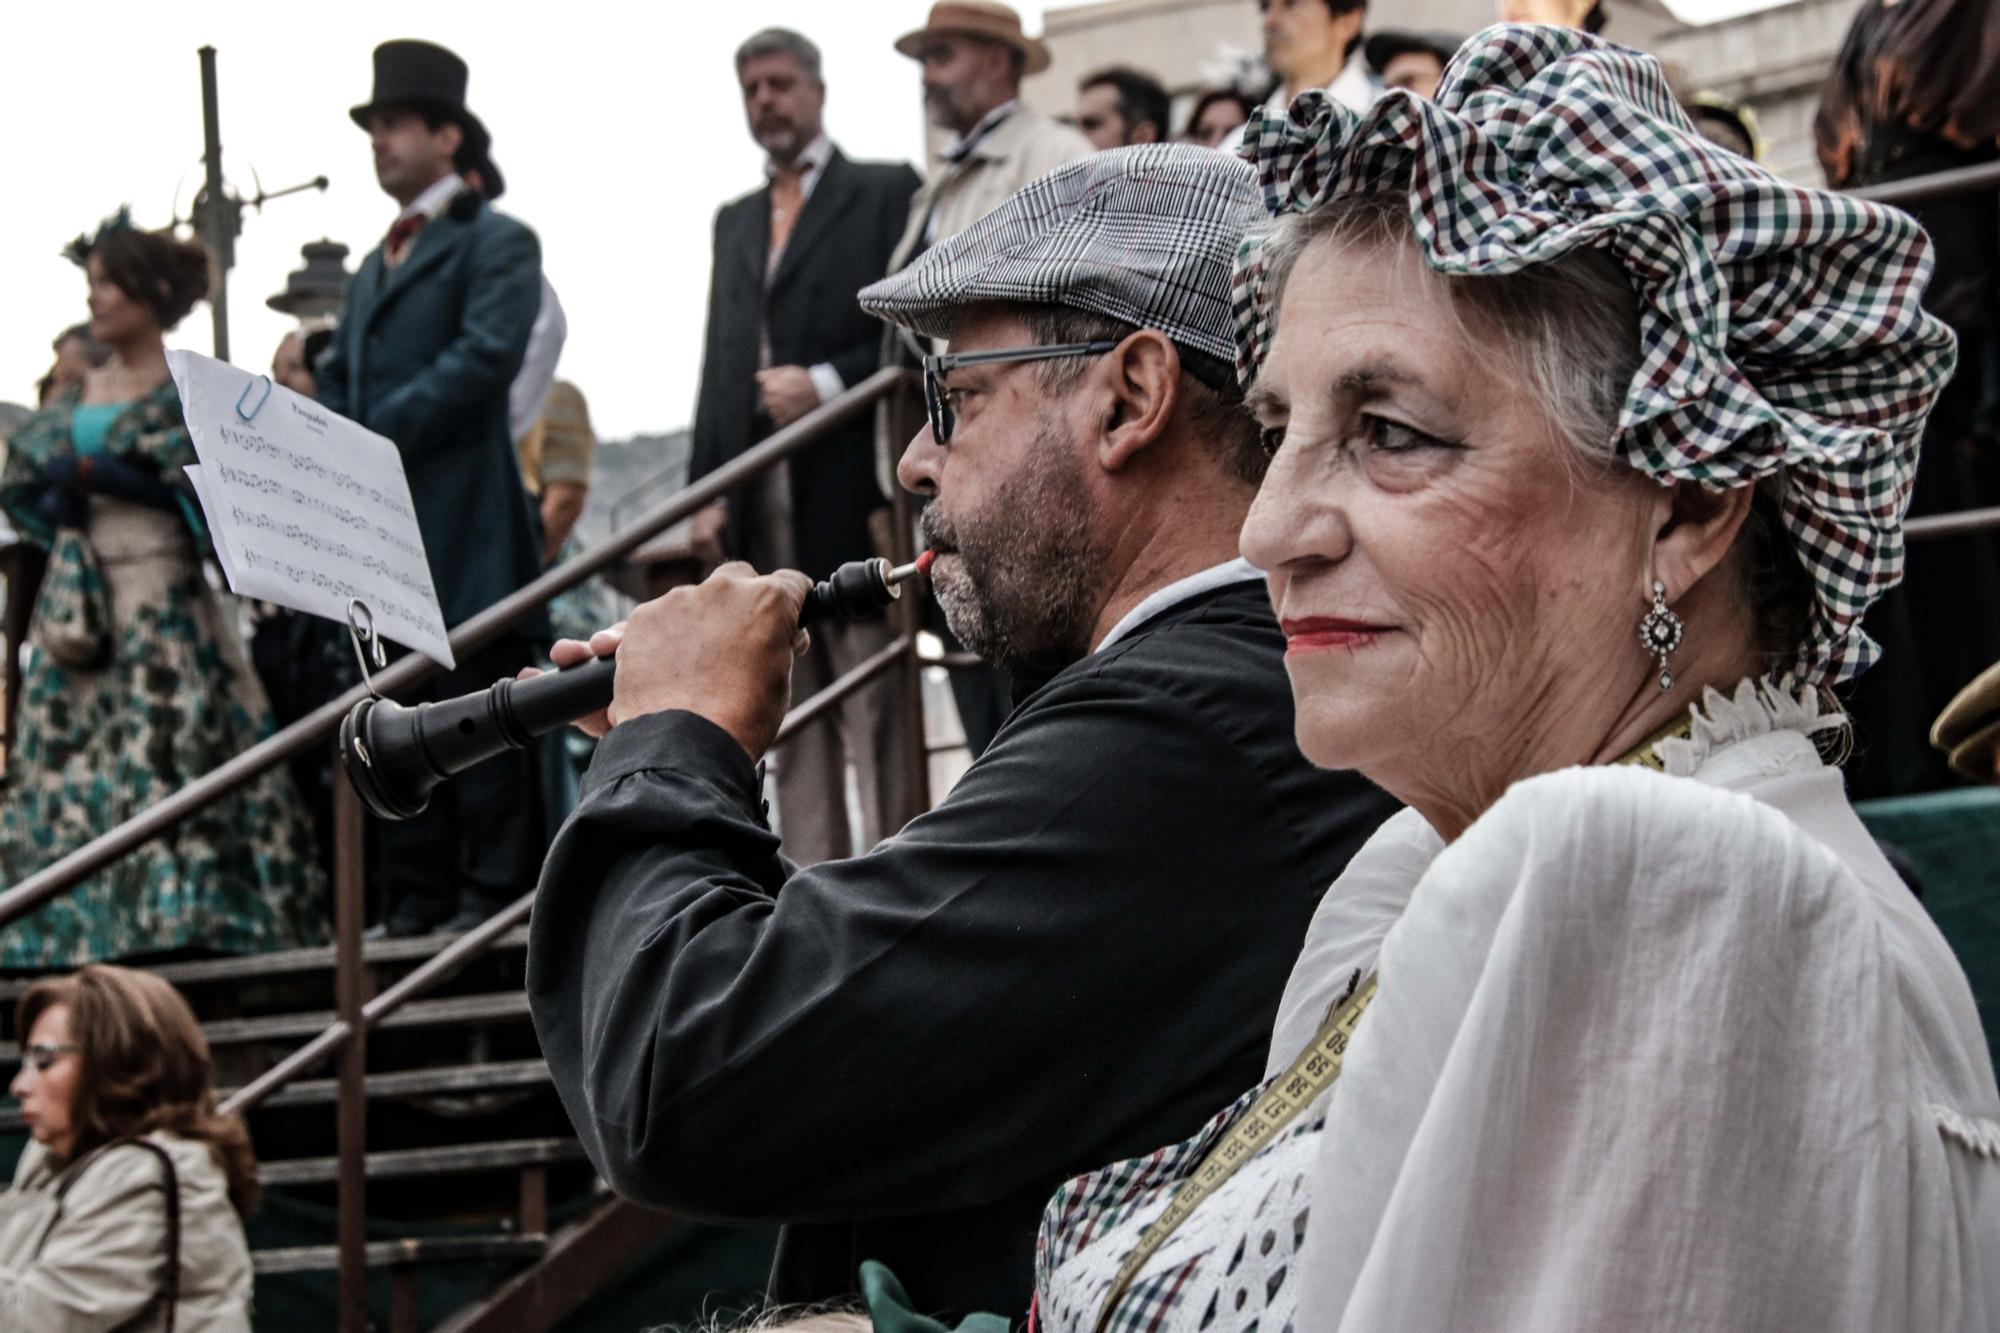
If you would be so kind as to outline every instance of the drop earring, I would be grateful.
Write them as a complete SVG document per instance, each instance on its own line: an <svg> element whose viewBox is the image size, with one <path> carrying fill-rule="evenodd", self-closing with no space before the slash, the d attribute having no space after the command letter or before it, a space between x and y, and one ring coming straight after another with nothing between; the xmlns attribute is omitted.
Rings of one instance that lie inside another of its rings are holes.
<svg viewBox="0 0 2000 1333"><path fill-rule="evenodd" d="M1659 685L1663 692L1670 691L1675 683L1667 659L1682 643L1685 623L1666 605L1664 583L1654 580L1652 607L1642 620L1639 629L1639 638L1646 651L1656 659L1659 671Z"/></svg>

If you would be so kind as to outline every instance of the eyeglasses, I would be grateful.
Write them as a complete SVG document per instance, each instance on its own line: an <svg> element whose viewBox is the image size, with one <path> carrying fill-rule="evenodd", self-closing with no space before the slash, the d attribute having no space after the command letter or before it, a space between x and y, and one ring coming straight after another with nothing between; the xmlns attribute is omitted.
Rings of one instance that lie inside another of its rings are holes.
<svg viewBox="0 0 2000 1333"><path fill-rule="evenodd" d="M1120 346L1119 340L1098 340L1090 342L1033 346L1022 348L923 356L922 361L925 402L934 439L940 445L948 443L955 427L955 415L950 406L943 377L952 370L963 366L1020 363L1105 354Z"/></svg>
<svg viewBox="0 0 2000 1333"><path fill-rule="evenodd" d="M39 1073L46 1073L63 1054L79 1052L80 1047L74 1044L37 1043L26 1046L23 1050L23 1062L31 1066Z"/></svg>

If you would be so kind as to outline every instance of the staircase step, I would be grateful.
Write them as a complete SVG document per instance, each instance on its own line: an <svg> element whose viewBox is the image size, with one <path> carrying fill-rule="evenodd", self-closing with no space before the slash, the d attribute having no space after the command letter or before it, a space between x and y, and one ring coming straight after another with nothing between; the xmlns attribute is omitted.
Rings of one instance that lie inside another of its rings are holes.
<svg viewBox="0 0 2000 1333"><path fill-rule="evenodd" d="M540 1257L548 1245L546 1236L492 1235L486 1236L413 1238L371 1243L365 1247L366 1266L369 1270L419 1263L504 1260L526 1262ZM336 1270L339 1264L338 1246L325 1245L251 1251L252 1270L259 1275Z"/></svg>
<svg viewBox="0 0 2000 1333"><path fill-rule="evenodd" d="M250 979L316 972L332 972L336 961L336 949L330 945L257 954L162 964L143 968L182 988L217 983L235 984ZM363 960L370 965L425 961L459 936L453 932L365 943ZM0 980L0 1002L12 1003L39 977L17 976ZM524 925L506 933L494 946L496 950L524 949L529 933Z"/></svg>
<svg viewBox="0 0 2000 1333"><path fill-rule="evenodd" d="M391 1013L376 1028L394 1028L447 1026L527 1019L530 1012L525 992L515 991L411 1001ZM327 1010L268 1015L245 1019L215 1020L202 1026L211 1047L316 1036L336 1021L337 1012ZM18 1043L0 1043L0 1064L15 1063L20 1059Z"/></svg>
<svg viewBox="0 0 2000 1333"><path fill-rule="evenodd" d="M542 1085L549 1083L547 1063L541 1058L369 1074L364 1087L370 1100L437 1095L462 1095ZM338 1101L339 1086L337 1078L301 1080L274 1093L259 1107L330 1105ZM0 1106L0 1132L16 1132L23 1127L18 1103L9 1101ZM235 1089L219 1089L218 1100L225 1100Z"/></svg>
<svg viewBox="0 0 2000 1333"><path fill-rule="evenodd" d="M365 1159L366 1176L371 1182L387 1178L469 1173L533 1165L583 1160L581 1145L572 1138L542 1138L367 1153ZM339 1177L337 1156L266 1161L259 1164L260 1182L267 1186L331 1183Z"/></svg>

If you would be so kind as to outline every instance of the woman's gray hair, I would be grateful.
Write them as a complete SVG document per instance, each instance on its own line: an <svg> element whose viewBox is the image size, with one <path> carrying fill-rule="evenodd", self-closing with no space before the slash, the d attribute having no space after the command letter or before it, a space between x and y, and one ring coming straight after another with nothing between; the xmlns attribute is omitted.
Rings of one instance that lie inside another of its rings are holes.
<svg viewBox="0 0 2000 1333"><path fill-rule="evenodd" d="M1282 314L1284 289L1300 257L1315 243L1389 251L1442 293L1470 355L1521 383L1542 407L1556 436L1580 463L1600 470L1624 467L1613 447L1623 404L1640 363L1638 300L1623 266L1601 249L1578 250L1551 262L1500 276L1455 276L1435 272L1416 249L1407 199L1401 193L1347 196L1313 212L1288 214L1273 221L1264 253L1268 289L1279 294L1273 309L1274 323ZM1757 642L1765 671L1778 670L1795 655L1808 634L1815 590L1777 516L1782 472L1759 487L1736 547L1739 583L1754 617Z"/></svg>
<svg viewBox="0 0 2000 1333"><path fill-rule="evenodd" d="M820 51L816 44L797 31L780 27L771 27L753 34L738 47L735 54L735 67L739 74L750 60L766 56L782 54L792 56L815 83L823 83Z"/></svg>

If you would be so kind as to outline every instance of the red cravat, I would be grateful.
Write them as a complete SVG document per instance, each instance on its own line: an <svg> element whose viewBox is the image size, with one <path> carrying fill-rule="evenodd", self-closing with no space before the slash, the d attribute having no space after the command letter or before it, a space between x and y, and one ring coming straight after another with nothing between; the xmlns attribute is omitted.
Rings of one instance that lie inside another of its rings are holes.
<svg viewBox="0 0 2000 1333"><path fill-rule="evenodd" d="M400 218L390 228L385 241L385 257L394 262L402 258L412 240L428 220L425 214L420 213Z"/></svg>

